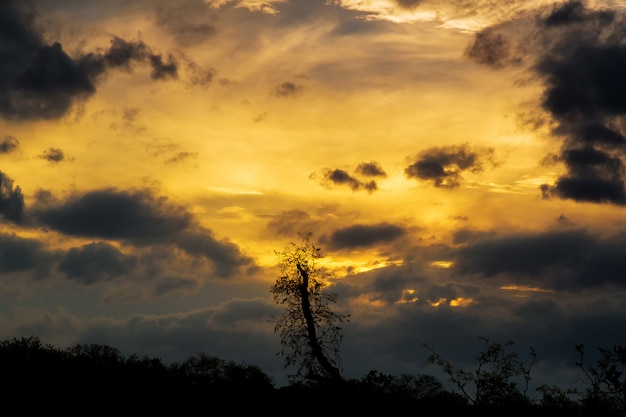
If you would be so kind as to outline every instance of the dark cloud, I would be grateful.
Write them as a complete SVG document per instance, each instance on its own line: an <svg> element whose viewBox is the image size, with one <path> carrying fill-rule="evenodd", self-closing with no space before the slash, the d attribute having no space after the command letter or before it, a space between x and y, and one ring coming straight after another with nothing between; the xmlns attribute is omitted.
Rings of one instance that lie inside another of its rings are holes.
<svg viewBox="0 0 626 417"><path fill-rule="evenodd" d="M40 156L41 159L44 159L51 163L57 163L62 162L65 158L64 151L58 148L56 148L52 147L47 150L43 152Z"/></svg>
<svg viewBox="0 0 626 417"><path fill-rule="evenodd" d="M334 231L329 238L329 246L333 249L350 249L354 248L374 246L378 244L387 243L394 241L404 235L405 231L402 227L385 223L371 225L355 225Z"/></svg>
<svg viewBox="0 0 626 417"><path fill-rule="evenodd" d="M541 185L543 196L595 203L626 204L626 195L624 161L626 154L626 79L623 75L626 71L626 20L622 11L614 10L593 10L580 1L569 1L554 6L545 13L540 13L536 19L528 20L534 27L529 31L533 36L517 39L518 50L526 50L530 69L545 84L540 106L554 121L553 137L561 142L561 152L553 160L563 164L567 171L553 183ZM483 30L477 34L469 56L479 62L496 66L511 65L510 51L516 48L513 41L501 34L506 28L501 25Z"/></svg>
<svg viewBox="0 0 626 417"><path fill-rule="evenodd" d="M486 277L506 276L519 284L538 286L553 289L562 289L575 291L584 288L598 287L607 284L626 287L626 264L623 260L623 249L626 239L625 235L618 235L607 237L596 235L582 229L569 229L530 234L499 236L492 236L474 241L459 249L456 255L457 259L454 270L463 274L476 274Z"/></svg>
<svg viewBox="0 0 626 417"><path fill-rule="evenodd" d="M4 219L14 223L19 223L23 220L25 208L24 198L20 186L13 187L13 183L14 181L5 174L0 171L0 213Z"/></svg>
<svg viewBox="0 0 626 417"><path fill-rule="evenodd" d="M164 63L158 54L153 54L150 48L142 42L129 42L117 37L113 38L109 49L103 52L92 52L76 57L70 57L58 41L48 45L35 29L33 12L27 10L23 2L5 1L0 2L0 114L7 118L30 119L51 119L58 118L66 114L76 102L87 98L95 93L97 80L110 68L131 69L130 63L145 61L149 59L153 67L152 77L156 79L171 77L176 74L176 64L172 61Z"/></svg>
<svg viewBox="0 0 626 417"><path fill-rule="evenodd" d="M31 272L35 278L42 278L48 276L51 268L56 258L56 254L47 250L39 240L23 238L15 235L0 234L0 271L4 274L22 272Z"/></svg>
<svg viewBox="0 0 626 417"><path fill-rule="evenodd" d="M335 185L346 185L354 191L359 191L364 190L370 193L378 189L376 182L372 180L366 182L362 181L357 178L350 175L347 171L340 169L325 169L322 174L322 186L329 187Z"/></svg>
<svg viewBox="0 0 626 417"><path fill-rule="evenodd" d="M294 96L300 93L303 89L303 87L292 82L283 82L274 89L274 94L280 97L285 97Z"/></svg>
<svg viewBox="0 0 626 417"><path fill-rule="evenodd" d="M115 247L105 242L95 242L78 247L71 248L60 261L59 268L65 274L68 279L75 280L86 285L90 285L104 280L108 280L131 272L136 262L135 257L123 253Z"/></svg>
<svg viewBox="0 0 626 417"><path fill-rule="evenodd" d="M6 154L14 152L19 146L19 140L16 138L10 135L5 135L3 139L0 142L0 154Z"/></svg>
<svg viewBox="0 0 626 417"><path fill-rule="evenodd" d="M290 210L279 213L267 223L267 229L273 234L281 236L292 236L301 231L314 229L313 225L315 222L312 216L306 212L301 210Z"/></svg>
<svg viewBox="0 0 626 417"><path fill-rule="evenodd" d="M95 237L131 241L139 244L166 240L173 235L189 227L192 222L191 215L182 208L169 205L162 199L153 196L151 192L146 190L132 191L124 191L111 188L88 192L75 196L59 204L34 208L33 212L43 225L70 235L86 237Z"/></svg>
<svg viewBox="0 0 626 417"><path fill-rule="evenodd" d="M124 191L111 188L93 191L73 196L65 201L56 201L48 195L40 193L38 202L32 211L34 218L44 226L69 235L122 241L136 246L165 245L172 245L191 256L203 258L211 262L217 275L224 278L234 274L241 266L253 266L250 258L242 254L236 245L226 240L219 240L213 236L212 232L198 225L187 210L182 207L171 204L163 197L157 197L149 190Z"/></svg>
<svg viewBox="0 0 626 417"><path fill-rule="evenodd" d="M488 162L494 164L494 150L491 148L472 148L467 144L430 148L422 152L416 157L414 162L405 169L406 176L410 178L415 178L428 181L432 181L436 187L443 187L450 188L459 187L463 171L478 172L483 170L484 165Z"/></svg>
<svg viewBox="0 0 626 417"><path fill-rule="evenodd" d="M387 175L383 168L376 162L372 161L370 162L366 162L360 163L357 167L355 171L358 174L369 177L386 177Z"/></svg>
<svg viewBox="0 0 626 417"><path fill-rule="evenodd" d="M150 61L152 68L151 77L156 80L159 80L169 78L176 79L178 76L178 70L177 65L173 57L170 55L167 62L164 62L160 54L158 55L150 55Z"/></svg>
<svg viewBox="0 0 626 417"><path fill-rule="evenodd" d="M594 148L590 146L579 148L564 150L560 158L568 168L569 174L559 177L553 186L545 185L541 188L545 198L554 196L572 199L576 201L601 203L626 204L626 189L624 183L624 176L625 170L623 160L606 152Z"/></svg>

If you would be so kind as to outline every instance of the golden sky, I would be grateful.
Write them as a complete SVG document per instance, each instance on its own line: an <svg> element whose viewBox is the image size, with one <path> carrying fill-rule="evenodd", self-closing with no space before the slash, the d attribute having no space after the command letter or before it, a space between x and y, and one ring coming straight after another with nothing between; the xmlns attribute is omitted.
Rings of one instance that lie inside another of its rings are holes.
<svg viewBox="0 0 626 417"><path fill-rule="evenodd" d="M311 231L337 278L330 287L339 293L339 309L352 313L344 335L344 372L359 378L372 368L389 373L425 373L427 355L414 340L423 340L461 362L475 356L479 336L536 348L546 374L567 380L571 368L560 368L562 357L575 357L574 345L583 342L594 348L623 343L626 264L623 259L626 194L626 109L624 3L615 2L369 0L234 0L132 1L14 0L0 5L0 213L3 217L0 239L0 338L36 335L53 344L102 343L175 362L201 351L224 358L256 364L282 382L286 371L275 354L280 348L270 317L280 313L268 291L277 275L275 252L304 232Z"/></svg>

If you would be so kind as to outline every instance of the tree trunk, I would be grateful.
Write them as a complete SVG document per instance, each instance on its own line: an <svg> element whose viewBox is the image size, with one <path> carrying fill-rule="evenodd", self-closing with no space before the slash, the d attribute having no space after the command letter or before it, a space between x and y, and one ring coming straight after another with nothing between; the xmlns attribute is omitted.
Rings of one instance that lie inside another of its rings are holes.
<svg viewBox="0 0 626 417"><path fill-rule="evenodd" d="M311 311L311 307L308 288L309 278L307 271L303 269L301 265L297 264L297 268L303 281L299 285L302 312L305 318L309 343L316 361L317 360L324 370L333 380L338 382L343 380L340 373L339 369L331 364L327 357L324 354L323 350L318 341L313 315Z"/></svg>

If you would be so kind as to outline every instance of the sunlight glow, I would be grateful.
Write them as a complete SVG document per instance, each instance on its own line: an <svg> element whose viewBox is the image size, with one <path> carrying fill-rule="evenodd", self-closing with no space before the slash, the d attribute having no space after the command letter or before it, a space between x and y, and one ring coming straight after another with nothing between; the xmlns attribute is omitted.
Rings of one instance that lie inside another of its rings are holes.
<svg viewBox="0 0 626 417"><path fill-rule="evenodd" d="M430 266L435 268L442 269L447 269L451 268L454 264L455 263L451 261L447 261L442 260L438 261L434 261L430 263Z"/></svg>
<svg viewBox="0 0 626 417"><path fill-rule="evenodd" d="M446 302L447 300L447 298L440 298L436 301L428 301L431 306L436 307L440 306L441 304Z"/></svg>
<svg viewBox="0 0 626 417"><path fill-rule="evenodd" d="M449 305L452 307L466 307L474 303L475 301L470 298L466 298L460 297L450 301Z"/></svg>
<svg viewBox="0 0 626 417"><path fill-rule="evenodd" d="M420 299L417 297L411 297L415 292L415 291L411 289L407 289L402 291L402 295L400 299L395 303L398 304L404 304L417 302Z"/></svg>
<svg viewBox="0 0 626 417"><path fill-rule="evenodd" d="M512 285L507 285L505 286L500 287L501 290L510 291L532 292L554 293L553 292L555 291L551 290L544 289L537 287L524 286Z"/></svg>

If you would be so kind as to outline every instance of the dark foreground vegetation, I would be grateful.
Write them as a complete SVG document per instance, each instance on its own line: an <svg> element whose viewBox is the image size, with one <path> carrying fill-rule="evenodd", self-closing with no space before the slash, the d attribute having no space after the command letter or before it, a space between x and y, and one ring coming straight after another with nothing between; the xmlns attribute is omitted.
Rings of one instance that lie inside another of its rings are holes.
<svg viewBox="0 0 626 417"><path fill-rule="evenodd" d="M158 358L131 356L126 358L115 348L104 345L77 345L64 349L45 344L35 337L0 341L1 394L6 409L16 407L29 415L41 412L62 412L66 414L106 414L153 413L183 416L193 414L218 415L268 411L275 415L352 415L357 413L393 415L397 413L430 416L451 413L467 416L540 416L570 417L597 416L609 417L626 415L626 380L622 373L626 360L626 349L619 347L605 351L601 359L593 366L583 365L583 347L577 347L581 360L579 366L588 381L588 388L581 392L543 386L539 391L541 395L532 401L525 391L523 380L529 369L507 350L507 345L488 343L474 370L456 370L433 351L430 361L443 367L458 389L446 390L441 382L432 376L390 375L377 371L371 371L361 379L294 382L284 387L276 387L271 378L255 366L235 363L201 353L182 362L166 365ZM512 381L521 375L523 384Z"/></svg>

